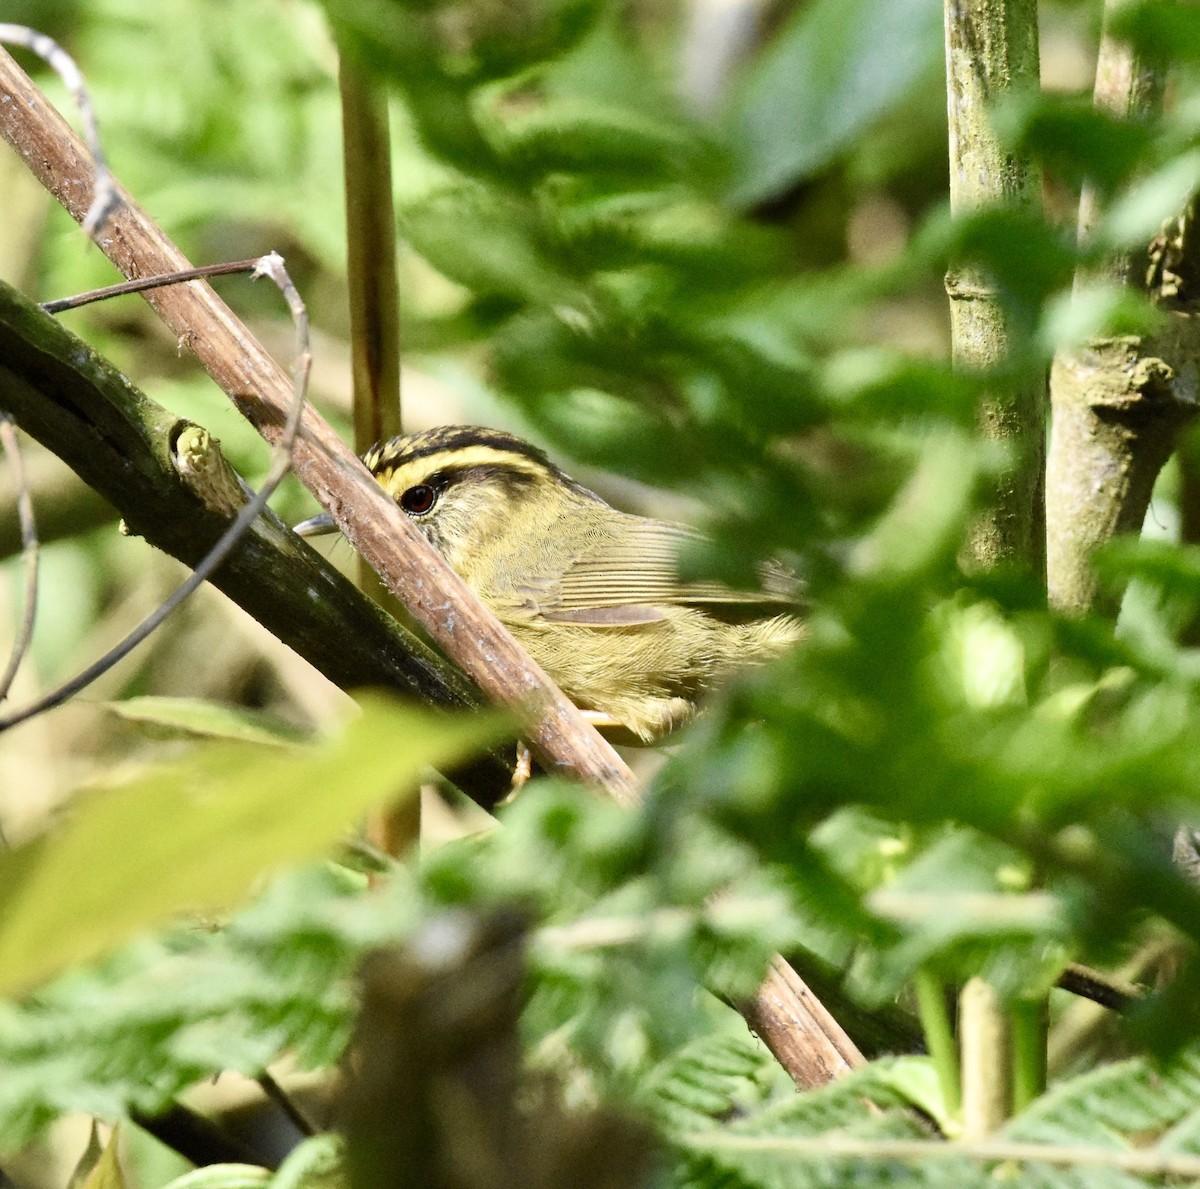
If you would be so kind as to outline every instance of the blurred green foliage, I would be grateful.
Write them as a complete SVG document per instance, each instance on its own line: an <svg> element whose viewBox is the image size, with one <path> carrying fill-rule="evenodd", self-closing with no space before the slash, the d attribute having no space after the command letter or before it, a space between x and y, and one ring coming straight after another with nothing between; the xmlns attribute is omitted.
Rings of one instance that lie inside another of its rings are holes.
<svg viewBox="0 0 1200 1189"><path fill-rule="evenodd" d="M439 912L518 901L535 919L525 1026L529 1064L557 1072L569 1093L617 1100L653 1123L673 1147L677 1185L890 1184L896 1169L718 1145L712 1137L921 1136L950 1116L925 1057L880 1060L841 1084L799 1097L704 984L733 999L749 993L774 950L824 963L861 1010L909 1004L904 987L919 970L950 984L982 972L1011 1000L1045 994L1069 959L1117 965L1165 921L1189 947L1200 938L1200 893L1171 863L1171 834L1200 798L1200 667L1193 644L1200 580L1194 543L1116 541L1097 561L1106 582L1137 584L1120 623L1053 615L1036 574L969 572L959 563L966 529L1007 459L974 431L980 388L1046 369L1059 345L1152 322L1150 307L1104 294L1066 309L1074 270L1112 249L1139 249L1197 185L1200 9L1132 2L1121 19L1145 52L1182 61L1168 112L1144 124L1094 113L1083 91L1025 96L996 116L1015 150L1033 154L1062 198L1048 216L994 209L951 223L946 208L938 5L812 2L756 40L711 119L676 84L685 13L595 0L362 0L323 8L297 3L147 5L139 0L82 0L64 37L87 68L117 173L196 257L283 249L326 333L343 336L334 41L395 89L406 348L455 385L469 415L477 397L575 463L603 468L702 500L714 546L686 563L736 581L767 555L790 559L807 576L813 607L803 648L732 686L672 749L640 813L631 816L550 782L533 784L503 814L503 830L446 846L369 898L344 870L315 869L277 881L218 933L179 929L72 972L0 1015L0 1141L22 1142L63 1111L151 1110L220 1067L253 1072L286 1047L314 1066L334 1061L349 1031L351 970L362 953ZM1121 1037L1139 1056L1062 1083L1008 1128L1007 1138L1195 1153L1200 969L1188 955L1169 992L1146 1000ZM1013 351L990 378L953 374L946 359L941 274L951 262L978 264L998 283L1014 332ZM79 317L144 386L181 384L197 420L205 403L141 313ZM105 270L55 223L44 237L40 282L56 291L92 284ZM1077 248L1069 202L1086 178L1099 187L1104 213L1095 243ZM973 1185L985 1174L960 1159L911 1165L910 1183ZM1088 0L1072 13L1090 50L1099 8ZM1084 1184L1084 1171L1041 1171L1028 1184ZM102 599L95 574L79 588Z"/></svg>

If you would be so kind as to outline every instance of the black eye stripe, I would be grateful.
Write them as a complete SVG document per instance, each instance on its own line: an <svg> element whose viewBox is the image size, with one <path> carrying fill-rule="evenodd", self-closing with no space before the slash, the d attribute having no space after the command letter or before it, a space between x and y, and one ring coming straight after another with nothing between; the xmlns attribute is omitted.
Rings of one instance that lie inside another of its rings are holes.
<svg viewBox="0 0 1200 1189"><path fill-rule="evenodd" d="M480 485L487 483L500 485L510 498L528 491L536 482L536 476L520 469L493 463L480 463L465 465L452 465L434 471L421 482L406 488L397 500L404 511L413 516L423 516L431 512L447 489L456 484Z"/></svg>

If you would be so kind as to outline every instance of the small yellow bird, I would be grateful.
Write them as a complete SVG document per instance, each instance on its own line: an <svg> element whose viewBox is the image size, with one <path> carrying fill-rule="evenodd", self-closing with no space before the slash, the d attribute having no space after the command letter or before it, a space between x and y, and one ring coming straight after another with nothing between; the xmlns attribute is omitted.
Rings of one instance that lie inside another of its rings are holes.
<svg viewBox="0 0 1200 1189"><path fill-rule="evenodd" d="M678 577L678 553L704 537L689 526L620 512L561 471L535 446L507 432L457 424L390 439L365 454L365 465L434 546L530 654L597 725L622 729L643 742L654 742L692 717L700 699L725 673L772 659L800 638L804 629L796 614L799 584L780 566L768 565L761 571L762 591L737 591L716 582L685 582ZM295 527L302 536L337 531L330 517L322 514Z"/></svg>

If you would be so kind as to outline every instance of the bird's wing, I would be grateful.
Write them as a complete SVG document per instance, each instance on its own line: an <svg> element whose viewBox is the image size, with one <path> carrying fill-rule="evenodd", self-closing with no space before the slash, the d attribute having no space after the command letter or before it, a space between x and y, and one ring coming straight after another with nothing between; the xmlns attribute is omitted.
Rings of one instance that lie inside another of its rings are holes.
<svg viewBox="0 0 1200 1189"><path fill-rule="evenodd" d="M781 565L764 570L762 591L738 591L715 581L684 582L678 575L678 558L682 550L704 538L696 530L674 523L629 517L615 534L594 542L557 580L529 593L541 617L550 621L583 623L593 626L627 626L665 619L664 607L698 605L754 606L768 604L796 604L797 582Z"/></svg>

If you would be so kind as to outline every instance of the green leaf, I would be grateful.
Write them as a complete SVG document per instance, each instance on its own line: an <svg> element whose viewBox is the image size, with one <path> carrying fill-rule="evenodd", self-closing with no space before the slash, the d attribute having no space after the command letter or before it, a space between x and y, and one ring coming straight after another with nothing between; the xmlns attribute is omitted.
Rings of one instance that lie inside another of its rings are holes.
<svg viewBox="0 0 1200 1189"><path fill-rule="evenodd" d="M1200 13L1192 5L1163 3L1158 0L1134 0L1114 8L1111 20L1112 36L1129 42L1138 55L1155 63L1194 61L1200 59Z"/></svg>
<svg viewBox="0 0 1200 1189"><path fill-rule="evenodd" d="M59 1115L78 1111L113 1120L133 1109L155 1115L191 1084L226 1069L254 1077L286 1050L302 1069L313 1069L335 1062L349 1038L354 1005L350 979L366 950L400 938L418 913L417 898L401 871L370 895L345 869L326 862L273 880L262 896L217 931L177 926L161 936L139 938L99 962L71 969L19 1003L0 1000L0 1150L18 1148Z"/></svg>
<svg viewBox="0 0 1200 1189"><path fill-rule="evenodd" d="M363 702L363 712L337 740L292 754L263 753L225 743L202 747L182 761L154 769L121 786L79 796L65 820L51 832L11 855L0 867L0 988L9 992L28 987L69 963L80 961L183 909L219 909L237 901L263 871L316 854L374 803L414 791L423 767L459 761L497 732L497 719L434 717L373 695Z"/></svg>
<svg viewBox="0 0 1200 1189"><path fill-rule="evenodd" d="M945 607L942 665L939 675L946 684L938 684L952 697L973 708L982 709L1024 705L1026 701L1026 660L1023 642L1013 626L994 604L982 601Z"/></svg>
<svg viewBox="0 0 1200 1189"><path fill-rule="evenodd" d="M746 1094L763 1075L766 1053L749 1035L735 1036L714 1035L702 1037L669 1056L649 1073L639 1088L638 1100L659 1124L673 1132L704 1129L726 1117L733 1102Z"/></svg>
<svg viewBox="0 0 1200 1189"><path fill-rule="evenodd" d="M917 1108L936 1120L943 1133L950 1134L956 1122L953 1109L947 1105L934 1063L930 1058L922 1056L898 1056L883 1067L883 1082L892 1086Z"/></svg>
<svg viewBox="0 0 1200 1189"><path fill-rule="evenodd" d="M676 175L695 154L695 145L675 126L620 107L560 100L497 122L494 136L505 163L522 175L537 177L557 172L575 174L611 174L628 179L646 181Z"/></svg>
<svg viewBox="0 0 1200 1189"><path fill-rule="evenodd" d="M965 978L983 967L1001 995L1012 995L1050 983L1061 968L1060 951L1053 943L1068 934L1067 908L1057 897L1044 891L1017 892L1029 885L1029 874L1020 854L975 831L952 830L920 852L892 883L871 893L868 905L902 932L897 944L864 957L856 974L863 994L879 1000L892 995L919 968L931 963L951 976Z"/></svg>
<svg viewBox="0 0 1200 1189"><path fill-rule="evenodd" d="M273 1176L267 1169L251 1165L237 1164L213 1165L194 1170L170 1182L164 1189L342 1189L348 1182L342 1166L340 1137L321 1133L296 1146Z"/></svg>
<svg viewBox="0 0 1200 1189"><path fill-rule="evenodd" d="M226 705L201 699L143 696L105 704L107 708L119 716L134 722L149 724L182 733L249 743L282 746L300 743L306 738L303 733L274 716L244 708Z"/></svg>
<svg viewBox="0 0 1200 1189"><path fill-rule="evenodd" d="M995 1141L1045 1146L1055 1163L1038 1163L1032 1154L1018 1164L999 1165L969 1144L939 1143L923 1131L915 1113L904 1109L900 1100L920 1101L923 1092L917 1059L881 1059L823 1089L803 1094L718 1129L681 1136L698 1173L690 1184L730 1184L802 1189L818 1186L916 1186L962 1189L1006 1183L1062 1189L1128 1188L1164 1184L1165 1174L1124 1172L1117 1161L1131 1152L1150 1163L1159 1157L1165 1166L1173 1155L1194 1154L1200 1103L1197 1056L1194 1048L1170 1068L1157 1068L1143 1059L1114 1064L1058 1085L995 1135ZM871 1153L872 1140L907 1138L926 1140L928 1157L917 1144L900 1159L892 1152ZM864 1140L854 1156L831 1151L830 1139ZM1064 1149L1079 1152L1077 1161L1066 1159Z"/></svg>
<svg viewBox="0 0 1200 1189"><path fill-rule="evenodd" d="M343 1166L343 1147L340 1135L320 1134L307 1139L290 1153L270 1182L270 1189L340 1189L349 1182Z"/></svg>
<svg viewBox="0 0 1200 1189"><path fill-rule="evenodd" d="M1166 594L1185 597L1191 601L1200 601L1200 547L1131 536L1117 536L1107 542L1094 553L1093 563L1100 579L1114 590L1121 590L1131 579L1139 579L1156 587Z"/></svg>
<svg viewBox="0 0 1200 1189"><path fill-rule="evenodd" d="M1047 304L1042 333L1047 352L1083 348L1093 339L1121 335L1141 335L1154 333L1164 322L1162 315L1147 298L1122 286L1084 283L1054 296Z"/></svg>
<svg viewBox="0 0 1200 1189"><path fill-rule="evenodd" d="M448 278L474 291L548 303L564 300L570 282L554 270L543 249L532 213L510 198L484 186L465 184L442 189L401 209L400 229L415 249Z"/></svg>
<svg viewBox="0 0 1200 1189"><path fill-rule="evenodd" d="M1030 318L1051 294L1071 284L1076 260L1074 241L1035 212L1009 207L992 207L955 220L951 233L954 241L949 253L962 264L973 264L982 268L997 284L1004 300ZM933 241L939 230L935 220L925 234Z"/></svg>
<svg viewBox="0 0 1200 1189"><path fill-rule="evenodd" d="M1085 1145L1149 1152L1157 1148L1164 1153L1197 1153L1197 1133L1200 1128L1200 1051L1193 1045L1165 1068L1142 1058L1107 1065L1056 1085L999 1133L1001 1138L1050 1144ZM1064 1175L1060 1183L1067 1185L1091 1186L1086 1170L1079 1170L1072 1176ZM1126 1178L1121 1184L1150 1183Z"/></svg>
<svg viewBox="0 0 1200 1189"><path fill-rule="evenodd" d="M961 538L962 528L970 510L970 497L979 473L981 453L963 434L948 430L928 436L917 466L889 509L879 520L870 536L858 541L852 564L861 575L872 574L886 581L912 580L938 560L953 555Z"/></svg>
<svg viewBox="0 0 1200 1189"><path fill-rule="evenodd" d="M898 105L942 56L942 6L934 0L815 0L800 8L752 70L734 113L732 144L735 155L734 200L747 205L767 199L814 174L849 147L853 140L887 110Z"/></svg>
<svg viewBox="0 0 1200 1189"><path fill-rule="evenodd" d="M893 1059L874 1062L824 1087L794 1096L718 1128L697 1131L676 1137L689 1159L689 1184L750 1186L777 1189L811 1189L819 1187L907 1185L925 1183L907 1176L899 1177L896 1164L857 1159L853 1164L823 1152L802 1156L778 1148L776 1142L835 1134L862 1139L923 1138L928 1132L896 1084Z"/></svg>

